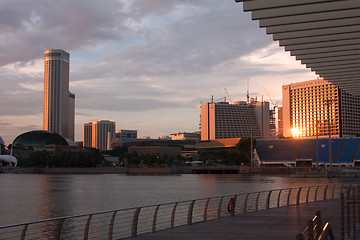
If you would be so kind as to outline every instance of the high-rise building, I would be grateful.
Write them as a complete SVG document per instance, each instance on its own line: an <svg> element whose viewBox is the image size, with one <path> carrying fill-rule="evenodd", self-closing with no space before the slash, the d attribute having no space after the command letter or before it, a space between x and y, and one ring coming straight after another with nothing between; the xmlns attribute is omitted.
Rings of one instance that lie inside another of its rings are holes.
<svg viewBox="0 0 360 240"><path fill-rule="evenodd" d="M95 121L83 124L83 143L84 147L90 147L102 150L111 150L111 144L112 140L115 136L115 122L107 120L98 120L100 121Z"/></svg>
<svg viewBox="0 0 360 240"><path fill-rule="evenodd" d="M253 136L255 138L270 138L270 117L269 102L259 102L253 99L250 104L242 101L234 102L232 105L227 102L216 102L218 103L211 102L201 105L201 140L208 140L232 138L245 138Z"/></svg>
<svg viewBox="0 0 360 240"><path fill-rule="evenodd" d="M43 129L48 131L57 133L70 140L74 140L74 130L75 108L75 95L69 91L69 53L59 49L45 50L44 86L44 102Z"/></svg>
<svg viewBox="0 0 360 240"><path fill-rule="evenodd" d="M360 133L360 97L351 95L338 87L323 79L318 79L290 84L282 86L283 108L283 137L303 137L328 136L330 127L330 134L334 137L348 137L355 136Z"/></svg>
<svg viewBox="0 0 360 240"><path fill-rule="evenodd" d="M90 123L84 123L83 126L83 147L91 148L92 146L92 122L88 122Z"/></svg>

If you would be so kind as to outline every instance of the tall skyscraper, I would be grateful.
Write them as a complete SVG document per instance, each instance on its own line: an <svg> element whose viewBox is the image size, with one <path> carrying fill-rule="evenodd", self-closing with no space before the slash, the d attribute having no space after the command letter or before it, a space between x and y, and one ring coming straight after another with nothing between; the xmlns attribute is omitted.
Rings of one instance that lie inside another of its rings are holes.
<svg viewBox="0 0 360 240"><path fill-rule="evenodd" d="M330 127L330 132L333 137L352 137L360 134L360 97L351 95L338 87L323 79L313 80L289 84L282 86L283 108L283 133L284 137L288 137L292 136L299 137L310 137L323 136L327 137L329 134L329 125Z"/></svg>
<svg viewBox="0 0 360 240"><path fill-rule="evenodd" d="M45 50L44 88L44 106L43 129L48 131L57 133L70 140L74 140L75 99L75 95L69 91L69 62L70 54L60 49Z"/></svg>

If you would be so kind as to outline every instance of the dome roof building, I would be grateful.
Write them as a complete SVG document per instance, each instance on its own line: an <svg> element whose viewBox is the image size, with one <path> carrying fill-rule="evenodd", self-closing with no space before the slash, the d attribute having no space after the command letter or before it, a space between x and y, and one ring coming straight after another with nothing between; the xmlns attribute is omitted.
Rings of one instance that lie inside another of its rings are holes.
<svg viewBox="0 0 360 240"><path fill-rule="evenodd" d="M47 145L53 145L72 146L76 146L78 145L74 142L61 136L61 135L47 131L40 130L36 130L34 131L30 131L22 134L15 138L13 142L14 149L32 149L41 148Z"/></svg>

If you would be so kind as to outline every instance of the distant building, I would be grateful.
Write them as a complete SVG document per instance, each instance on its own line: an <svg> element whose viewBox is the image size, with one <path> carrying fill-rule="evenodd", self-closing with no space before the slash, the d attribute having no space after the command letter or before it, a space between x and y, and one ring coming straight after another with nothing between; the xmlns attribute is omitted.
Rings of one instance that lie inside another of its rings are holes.
<svg viewBox="0 0 360 240"><path fill-rule="evenodd" d="M283 133L284 137L306 137L325 136L329 136L329 124L332 137L351 137L360 134L360 97L352 95L323 79L318 79L290 84L282 86L283 108Z"/></svg>
<svg viewBox="0 0 360 240"><path fill-rule="evenodd" d="M140 155L147 155L145 154L154 155L164 155L173 156L180 155L181 153L181 147L160 146L159 146L132 146L128 148L128 152L137 152L139 156Z"/></svg>
<svg viewBox="0 0 360 240"><path fill-rule="evenodd" d="M250 104L243 101L238 101L231 104L227 102L219 102L217 103L211 102L201 105L201 140L210 140L232 138L245 138L253 136L255 138L270 138L270 111L268 102L259 102L254 99L253 98Z"/></svg>
<svg viewBox="0 0 360 240"><path fill-rule="evenodd" d="M115 122L114 122L107 120L98 120L100 121L96 121L88 123L84 123L83 128L83 137L84 147L89 147L90 140L91 138L91 147L94 148L102 150L102 151L111 149L111 142L115 135Z"/></svg>
<svg viewBox="0 0 360 240"><path fill-rule="evenodd" d="M192 140L197 141L195 140L200 140L200 134L198 133L179 132L175 133L169 135L171 135L171 139L174 140Z"/></svg>
<svg viewBox="0 0 360 240"><path fill-rule="evenodd" d="M84 123L83 126L83 147L91 148L92 146L92 122L88 122L90 123Z"/></svg>
<svg viewBox="0 0 360 240"><path fill-rule="evenodd" d="M173 138L171 136L167 135L163 136L159 136L159 139L162 140L170 140Z"/></svg>
<svg viewBox="0 0 360 240"><path fill-rule="evenodd" d="M130 130L120 129L115 135L115 137L119 139L119 140L123 142L126 141L133 141L137 139L137 130Z"/></svg>
<svg viewBox="0 0 360 240"><path fill-rule="evenodd" d="M74 140L75 99L75 95L69 91L69 53L59 49L45 50L44 88L44 101L43 124L43 129L47 131L57 133L70 140Z"/></svg>

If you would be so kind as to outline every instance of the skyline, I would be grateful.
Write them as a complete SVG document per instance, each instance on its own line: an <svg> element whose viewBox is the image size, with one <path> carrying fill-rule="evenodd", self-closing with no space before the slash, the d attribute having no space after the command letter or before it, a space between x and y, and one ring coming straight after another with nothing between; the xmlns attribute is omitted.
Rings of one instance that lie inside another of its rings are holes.
<svg viewBox="0 0 360 240"><path fill-rule="evenodd" d="M281 104L281 88L283 84L315 79L316 75L292 57L258 26L258 21L252 21L249 13L243 13L242 4L230 0L219 2L212 0L198 2L184 1L148 0L144 1L107 1L99 3L95 1L63 1L55 5L43 0L36 0L29 3L25 1L6 2L0 11L0 29L2 33L0 40L0 82L2 89L0 96L1 103L0 134L7 145L23 132L42 129L44 67L43 54L46 49L63 49L71 54L70 76L70 88L77 96L75 106L75 141L82 141L82 126L86 121L109 120L116 122L116 131L120 129L137 129L139 137L148 136L155 137L181 131L192 132L198 129L201 102L211 101L211 94L217 99L227 96L224 90L226 88L232 100L246 100L247 79L249 79L250 96L269 101L268 92L272 100Z"/></svg>

